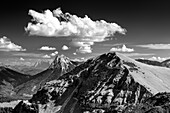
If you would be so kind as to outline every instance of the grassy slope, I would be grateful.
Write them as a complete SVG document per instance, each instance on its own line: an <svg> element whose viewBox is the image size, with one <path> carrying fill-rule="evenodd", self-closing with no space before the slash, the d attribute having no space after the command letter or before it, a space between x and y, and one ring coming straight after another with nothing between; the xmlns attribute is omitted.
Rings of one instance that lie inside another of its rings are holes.
<svg viewBox="0 0 170 113"><path fill-rule="evenodd" d="M134 67L138 70L133 69L135 70L130 71L131 74L137 82L138 82L142 85L149 89L153 94L155 94L159 92L170 92L170 69L168 68L156 66L153 66L145 64L138 62L133 59L127 57L119 53L116 54L120 57L120 58L126 62L130 62L136 65L138 67ZM132 67L131 66L125 65L128 69Z"/></svg>

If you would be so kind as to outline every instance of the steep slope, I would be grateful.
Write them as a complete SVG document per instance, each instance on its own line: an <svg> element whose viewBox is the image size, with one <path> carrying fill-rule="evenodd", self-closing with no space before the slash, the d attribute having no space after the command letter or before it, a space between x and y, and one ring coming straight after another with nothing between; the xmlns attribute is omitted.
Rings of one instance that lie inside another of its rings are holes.
<svg viewBox="0 0 170 113"><path fill-rule="evenodd" d="M16 86L24 82L30 78L30 76L22 74L18 72L12 70L8 68L1 66L0 69L0 85L4 84L4 81L8 82L15 87Z"/></svg>
<svg viewBox="0 0 170 113"><path fill-rule="evenodd" d="M1 66L0 69L0 101L4 101L4 98L1 97L9 97L14 94L15 94L14 89L15 88L19 85L29 80L30 80L31 76L25 75L10 69L6 67Z"/></svg>
<svg viewBox="0 0 170 113"><path fill-rule="evenodd" d="M142 103L135 105L137 106L132 105L128 106L123 112L124 113L130 113L128 112L133 113L169 113L170 111L170 93L162 92L164 93L158 93L155 95L147 99Z"/></svg>
<svg viewBox="0 0 170 113"><path fill-rule="evenodd" d="M104 113L117 112L121 112L125 110L131 105L137 105L143 102L150 97L155 93L156 93L162 90L148 83L151 82L150 79L145 79L146 76L152 77L157 80L158 77L149 71L152 71L148 69L149 68L155 68L148 66L146 71L142 69L146 66L141 63L137 62L120 54L116 55L115 53L108 53L99 56L95 58L87 60L85 63L79 65L70 71L60 76L57 80L53 80L45 83L31 99L27 101L23 101L18 104L14 109L14 113L24 113L22 112L31 113L92 113L96 113L100 112ZM164 85L162 85L164 91L169 91L169 89ZM141 68L141 72L136 70ZM147 88L152 87L151 91ZM168 69L167 72L170 72ZM142 80L138 79L141 78Z"/></svg>
<svg viewBox="0 0 170 113"><path fill-rule="evenodd" d="M136 60L127 57L121 54L117 53L117 54L123 61L124 65L128 68L129 72L133 77L136 80L134 81L138 81L141 85L145 86L148 90L154 94L159 93L157 92L162 92L167 91L165 92L170 92L170 70L169 68L156 66L149 65L135 61Z"/></svg>
<svg viewBox="0 0 170 113"><path fill-rule="evenodd" d="M170 87L169 79L170 81L169 72L170 74L170 69L162 67L154 66L147 65L136 61L132 59L118 53L107 53L94 58L90 59L72 69L72 70L65 73L61 76L58 79L46 82L30 100L22 101L15 107L13 113L97 113L101 112L102 113L125 112L127 113L132 112L146 112L150 113L155 110L155 112L161 109L157 109L157 105L159 106L160 104L153 104L161 101L158 99L162 99L163 110L170 110L168 109L164 109L170 101L169 102L170 94L160 94L157 92L170 92L169 85ZM154 96L152 95L157 94Z"/></svg>
<svg viewBox="0 0 170 113"><path fill-rule="evenodd" d="M42 86L44 85L44 83L54 79L56 79L63 74L75 67L75 64L72 63L70 59L63 55L59 56L58 55L48 68L44 71L33 76L31 80L23 84L22 84L16 88L15 87L15 91L19 96L24 97L30 98L37 90L38 89Z"/></svg>

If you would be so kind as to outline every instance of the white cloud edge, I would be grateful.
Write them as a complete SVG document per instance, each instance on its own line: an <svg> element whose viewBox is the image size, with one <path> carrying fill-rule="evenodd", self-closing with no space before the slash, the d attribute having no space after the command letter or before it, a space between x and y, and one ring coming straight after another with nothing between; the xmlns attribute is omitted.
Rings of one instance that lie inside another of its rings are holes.
<svg viewBox="0 0 170 113"><path fill-rule="evenodd" d="M22 46L18 45L14 44L16 43L11 42L11 40L5 36L4 35L1 39L0 37L0 51L26 51L26 49L23 49Z"/></svg>
<svg viewBox="0 0 170 113"><path fill-rule="evenodd" d="M54 47L47 46L43 46L38 49L40 50L48 51L55 50L57 49Z"/></svg>
<svg viewBox="0 0 170 113"><path fill-rule="evenodd" d="M55 56L60 52L56 51L52 53L51 52L50 56Z"/></svg>
<svg viewBox="0 0 170 113"><path fill-rule="evenodd" d="M94 21L91 19L86 15L83 18L78 16L67 13L64 14L59 7L57 9L53 11L53 12L47 9L42 13L37 12L33 10L29 10L29 13L27 13L33 17L33 21L36 21L36 24L31 22L30 21L25 29L31 35L35 35L51 37L51 36L55 37L64 36L72 36L77 37L72 39L73 45L79 47L78 52L83 53L91 53L92 51L92 49L88 49L86 48L91 48L92 44L93 46L95 42L102 42L106 40L105 38L108 37L112 36L117 32L123 34L125 34L126 30L122 28L122 27L115 23L109 23L104 20L98 20ZM62 18L66 20L67 21L60 21L59 17L60 18Z"/></svg>
<svg viewBox="0 0 170 113"><path fill-rule="evenodd" d="M120 53L126 56L131 57L144 56L151 56L156 54L153 53Z"/></svg>
<svg viewBox="0 0 170 113"><path fill-rule="evenodd" d="M111 48L110 51L121 52L134 52L134 49L132 48L125 47L127 46L123 44L121 48L119 47L116 48L116 47Z"/></svg>
<svg viewBox="0 0 170 113"><path fill-rule="evenodd" d="M166 60L169 59L170 59L170 57L165 57L155 56L151 56L153 57L146 58L142 57L137 59L143 59L155 61L161 62Z"/></svg>
<svg viewBox="0 0 170 113"><path fill-rule="evenodd" d="M67 45L63 45L62 48L62 50L66 50L70 49Z"/></svg>

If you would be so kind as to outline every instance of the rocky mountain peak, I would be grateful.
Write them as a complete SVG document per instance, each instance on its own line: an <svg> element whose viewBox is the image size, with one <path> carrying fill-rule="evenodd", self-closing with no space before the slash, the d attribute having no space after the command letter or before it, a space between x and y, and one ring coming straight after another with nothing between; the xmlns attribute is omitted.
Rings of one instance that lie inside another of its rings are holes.
<svg viewBox="0 0 170 113"><path fill-rule="evenodd" d="M77 66L70 71L64 74L57 79L45 83L30 100L26 101L28 102L23 101L18 104L14 110L15 112L20 113L27 111L32 111L27 113L37 112L42 113L90 113L103 113L122 112L127 111L125 112L130 112L132 106L137 106L142 103L153 95L146 86L142 85L132 74L127 67L131 67L131 71L137 72L137 65L130 61L126 62L126 66L122 60L130 60L121 56L120 58L116 53L112 52L108 52L110 53L103 54L97 57L92 58L81 64ZM59 66L55 63L59 63L60 66L67 67L64 65L70 63L68 59L64 56L60 56L55 59L53 66ZM143 75L138 74L142 77Z"/></svg>
<svg viewBox="0 0 170 113"><path fill-rule="evenodd" d="M72 65L72 63L70 59L62 54L63 55L57 55L54 60L49 67L49 69L57 69L55 68L60 69L63 71L61 72L66 72L69 68L70 65Z"/></svg>

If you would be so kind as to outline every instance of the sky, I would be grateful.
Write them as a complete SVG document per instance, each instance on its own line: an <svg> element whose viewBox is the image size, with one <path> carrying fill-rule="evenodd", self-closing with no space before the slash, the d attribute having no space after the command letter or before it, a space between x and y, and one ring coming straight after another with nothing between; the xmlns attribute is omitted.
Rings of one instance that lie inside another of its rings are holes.
<svg viewBox="0 0 170 113"><path fill-rule="evenodd" d="M125 1L97 1L93 0L93 2L89 0L81 1L52 0L46 1L32 1L32 0L15 3L11 3L7 0L1 3L0 12L0 62L9 61L21 61L33 59L47 59L51 60L57 55L63 54L72 59L86 59L92 57L111 51L119 52L133 58L143 58L161 61L170 58L170 33L169 29L170 23L170 8L167 1L159 0L145 0L137 1L133 0Z"/></svg>

